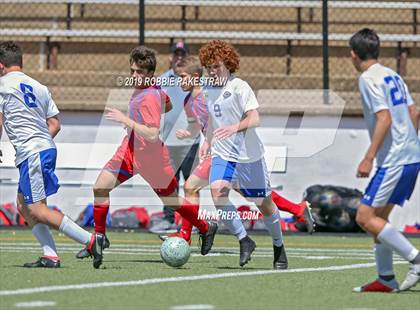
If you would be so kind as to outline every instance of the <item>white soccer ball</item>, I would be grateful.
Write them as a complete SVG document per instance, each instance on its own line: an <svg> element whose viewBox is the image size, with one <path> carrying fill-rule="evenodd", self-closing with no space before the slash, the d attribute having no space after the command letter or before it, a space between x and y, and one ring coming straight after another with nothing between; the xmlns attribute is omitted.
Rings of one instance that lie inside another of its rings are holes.
<svg viewBox="0 0 420 310"><path fill-rule="evenodd" d="M170 237L163 242L160 249L160 254L163 261L168 265L172 267L179 267L185 264L188 260L190 256L190 247L187 242L183 239L178 237Z"/></svg>

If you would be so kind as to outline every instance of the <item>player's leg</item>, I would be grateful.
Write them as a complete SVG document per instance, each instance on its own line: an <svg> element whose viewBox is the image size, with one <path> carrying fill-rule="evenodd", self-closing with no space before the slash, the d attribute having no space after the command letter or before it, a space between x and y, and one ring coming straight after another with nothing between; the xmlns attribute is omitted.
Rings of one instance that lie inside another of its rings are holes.
<svg viewBox="0 0 420 310"><path fill-rule="evenodd" d="M117 174L108 170L103 169L97 178L93 187L94 201L94 213L93 211L95 233L106 234L106 222L107 216L109 212L110 202L110 192L115 188L119 186L123 181L120 181L121 177ZM124 176L124 181L129 178Z"/></svg>
<svg viewBox="0 0 420 310"><path fill-rule="evenodd" d="M264 157L256 162L239 164L238 170L238 179L239 187L244 196L248 199L254 202L262 214L265 225L271 235L273 244L274 258L273 265L274 269L287 269L288 265L285 249L282 237L280 212L274 203L271 196L271 187L268 172Z"/></svg>
<svg viewBox="0 0 420 310"><path fill-rule="evenodd" d="M181 217L186 219L194 225L199 231L201 237L205 239L207 235L213 233L215 224L199 219L198 206L179 196L177 190L178 184L174 175L173 169L170 163L168 153L166 147L163 147L160 151L160 153L150 154L144 154L136 159L135 168L136 173L139 173L150 185L161 199L163 204L175 210Z"/></svg>
<svg viewBox="0 0 420 310"><path fill-rule="evenodd" d="M56 268L60 267L60 260L58 255L53 237L48 226L44 224L38 222L31 216L29 211L25 204L22 193L18 193L17 198L17 206L18 210L24 217L29 226L32 230L33 235L36 237L41 246L43 253L39 260L33 263L25 263L23 267L41 267Z"/></svg>
<svg viewBox="0 0 420 310"><path fill-rule="evenodd" d="M210 176L212 198L215 206L222 211L221 214L221 220L231 233L237 237L240 246L239 265L243 266L251 260L251 255L256 247L255 242L249 237L235 206L232 203L229 198L229 194L234 184L237 184L237 163L226 161L219 157L214 157L212 160Z"/></svg>
<svg viewBox="0 0 420 310"><path fill-rule="evenodd" d="M176 229L175 218L175 213L174 209L168 206L164 205L163 208L163 216L162 221L158 222L149 228L149 231L153 233L162 233L170 231ZM186 146L167 146L170 162L172 166L175 173L175 178L179 185L179 183L182 162L185 157L187 153ZM179 186L178 184L176 190L179 192Z"/></svg>
<svg viewBox="0 0 420 310"><path fill-rule="evenodd" d="M93 187L94 201L94 212L95 232L105 234L106 230L106 220L109 210L110 202L109 195L112 190L133 176L134 159L133 146L128 137L126 136L114 154L112 158L108 161L99 175Z"/></svg>
<svg viewBox="0 0 420 310"><path fill-rule="evenodd" d="M303 201L298 204L292 202L283 197L274 191L272 191L272 199L275 204L279 209L279 210L288 212L294 215L298 222L302 222L306 223L306 226L308 233L313 234L315 222L312 216L310 209L310 205L308 201Z"/></svg>
<svg viewBox="0 0 420 310"><path fill-rule="evenodd" d="M402 286L402 289L408 289L416 284L420 279L420 253L408 240L404 235L390 225L388 221L388 217L392 209L395 204L403 206L405 201L409 199L414 189L416 181L420 168L420 164L413 164L411 165L400 166L385 168L379 168L368 187L357 212L356 221L362 228L373 236L375 240L381 244L380 249L384 249L385 246L397 253L411 264L410 270ZM392 292L398 290L398 286L392 281L384 283L385 281L380 278L369 285L355 289L356 292L379 291ZM382 254L390 260L389 249L387 254ZM389 260L387 263L389 269ZM381 260L378 264L382 264Z"/></svg>
<svg viewBox="0 0 420 310"><path fill-rule="evenodd" d="M356 218L357 223L367 232L373 236L375 243L374 249L376 264L378 275L377 279L361 287L357 287L352 290L355 292L394 292L398 291L398 284L395 279L393 268L393 262L392 257L393 253L393 249L386 244L380 241L377 236L387 223L388 217L394 206L395 205L390 205L380 208L374 208L363 204L359 206Z"/></svg>
<svg viewBox="0 0 420 310"><path fill-rule="evenodd" d="M55 149L49 149L33 155L19 165L19 171L20 175L19 184L19 191L22 195L24 202L21 206L24 213L31 219L32 223L41 223L58 230L79 243L87 245L89 250L94 256L94 267L98 268L102 262L102 252L103 236L97 234L93 235L83 229L66 216L59 212L54 211L48 208L46 198L51 195L56 193L59 187L57 178L54 171L57 153Z"/></svg>
<svg viewBox="0 0 420 310"><path fill-rule="evenodd" d="M170 157L170 161L174 171L175 171L175 177L179 185L180 174L182 173L184 180L188 179L191 173L192 169L196 167L198 160L197 154L199 143L193 145L171 146L167 147ZM165 205L164 208L164 217L162 221L150 228L150 232L155 233L159 233L168 232L176 227L174 213L174 209L170 207ZM179 193L179 187L178 185L177 190Z"/></svg>
<svg viewBox="0 0 420 310"><path fill-rule="evenodd" d="M209 184L209 178L211 163L211 157L199 163L190 175L188 171L185 171L189 176L185 182L184 187L184 193L186 200L190 202L196 209L199 213L199 194L200 190ZM180 236L189 242L191 242L191 234L193 227L192 223L186 219L182 217L182 225L180 230L178 233ZM189 159L193 162L194 157Z"/></svg>
<svg viewBox="0 0 420 310"><path fill-rule="evenodd" d="M198 176L193 173L187 180L184 185L184 189L185 199L188 201L196 208L197 212L199 211L199 191L204 187L208 185L208 177L204 179ZM189 243L191 243L191 235L193 227L193 224L186 219L182 217L182 223L180 231L176 233L164 236L160 236L161 239L164 240L169 237L180 237L184 239Z"/></svg>
<svg viewBox="0 0 420 310"><path fill-rule="evenodd" d="M101 172L97 178L93 187L94 201L94 208L93 212L94 222L94 227L95 233L102 234L104 235L104 248L110 248L110 242L106 235L106 223L110 205L110 192L128 178L129 176L123 173L117 174L112 169L113 173L105 168ZM79 251L76 255L76 258L83 259L91 256L91 254L87 247Z"/></svg>

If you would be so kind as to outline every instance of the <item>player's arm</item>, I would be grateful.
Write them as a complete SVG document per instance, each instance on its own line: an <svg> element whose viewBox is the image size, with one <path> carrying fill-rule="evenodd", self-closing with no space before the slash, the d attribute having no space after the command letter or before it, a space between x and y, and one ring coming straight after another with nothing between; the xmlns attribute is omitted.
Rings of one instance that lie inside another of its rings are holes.
<svg viewBox="0 0 420 310"><path fill-rule="evenodd" d="M371 143L365 156L359 166L357 176L360 177L368 177L372 169L374 159L386 136L392 124L392 120L391 115L388 109L378 111L375 115L376 115L376 124L372 138Z"/></svg>
<svg viewBox="0 0 420 310"><path fill-rule="evenodd" d="M105 119L117 122L121 124L126 128L129 128L149 142L154 142L158 140L159 136L159 127L155 127L149 126L151 127L141 124L137 123L133 120L117 109L113 108L105 108L106 112Z"/></svg>
<svg viewBox="0 0 420 310"><path fill-rule="evenodd" d="M237 124L235 124L228 126L219 128L214 131L214 134L215 138L220 139L224 139L232 135L237 132L246 131L247 129L254 128L260 126L260 121L259 114L258 110L254 109L245 112L244 118Z"/></svg>
<svg viewBox="0 0 420 310"><path fill-rule="evenodd" d="M199 150L199 157L202 161L203 160L210 156L211 146L214 135L213 136L213 131L214 131L211 119L211 115L209 115L208 123L207 126L206 135L204 136L204 140Z"/></svg>
<svg viewBox="0 0 420 310"><path fill-rule="evenodd" d="M54 139L55 137L61 129L61 124L57 116L54 116L47 119L47 123L49 132Z"/></svg>
<svg viewBox="0 0 420 310"><path fill-rule="evenodd" d="M196 118L188 118L188 125L186 129L178 129L176 132L176 137L181 140L184 139L192 137L196 137L198 135L200 131L200 127L195 119Z"/></svg>
<svg viewBox="0 0 420 310"><path fill-rule="evenodd" d="M127 121L126 127L131 129L137 134L143 137L143 138L149 142L156 142L159 138L159 134L160 130L159 127L149 127L145 125L137 123L134 121L128 118L128 123Z"/></svg>
<svg viewBox="0 0 420 310"><path fill-rule="evenodd" d="M409 106L409 109L410 117L413 123L414 127L416 130L417 133L419 129L420 115L420 114L415 104L413 104Z"/></svg>

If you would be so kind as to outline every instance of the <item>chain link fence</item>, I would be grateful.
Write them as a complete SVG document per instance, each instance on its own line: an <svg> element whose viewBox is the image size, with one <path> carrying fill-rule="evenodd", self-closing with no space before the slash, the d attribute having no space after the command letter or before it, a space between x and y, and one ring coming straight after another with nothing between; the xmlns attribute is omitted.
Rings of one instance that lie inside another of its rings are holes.
<svg viewBox="0 0 420 310"><path fill-rule="evenodd" d="M323 26L322 1L280 1L243 1L229 0L224 1L96 0L0 0L0 40L14 40L21 43L25 53L24 62L27 73L50 87L59 105L68 109L102 109L109 89L115 87L117 78L128 73L128 53L143 39L146 44L158 51L158 76L169 68L170 44L182 39L189 44L191 54L196 55L200 47L210 39L219 38L233 43L238 49L242 57L238 74L252 85L254 89L322 89L327 75L330 89L352 100L357 97L357 76L349 57L348 39L351 34L364 27L374 28L383 38L382 42L381 61L404 76L411 90L420 101L420 75L419 18L420 4L416 1L328 1L328 72L324 70L322 36ZM140 15L141 3L145 3L145 20ZM140 29L143 20L146 28ZM143 29L145 38L140 37Z"/></svg>

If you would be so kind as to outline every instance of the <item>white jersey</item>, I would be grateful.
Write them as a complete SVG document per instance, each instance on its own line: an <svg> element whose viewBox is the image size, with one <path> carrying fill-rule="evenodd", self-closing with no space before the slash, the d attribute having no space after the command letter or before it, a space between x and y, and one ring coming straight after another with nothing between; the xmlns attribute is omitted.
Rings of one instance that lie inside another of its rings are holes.
<svg viewBox="0 0 420 310"><path fill-rule="evenodd" d="M362 73L359 79L359 87L362 99L364 116L371 138L373 135L376 124L376 117L375 113L386 109L390 112L392 120L392 125L383 142L376 156L378 167L386 167L416 163L420 162L420 140L414 127L407 107L414 104L413 100L404 81L397 73L390 69L379 64L374 64L366 71Z"/></svg>
<svg viewBox="0 0 420 310"><path fill-rule="evenodd" d="M16 151L15 165L17 166L31 155L55 147L53 139L48 130L47 119L53 117L59 113L58 109L52 98L50 93L46 87L22 72L10 72L0 78L0 112L4 117L4 128L10 140Z"/></svg>
<svg viewBox="0 0 420 310"><path fill-rule="evenodd" d="M184 92L180 86L176 84L178 77L175 75L172 69L161 75L162 83L161 87L171 100L172 108L169 112L162 114L161 125L161 139L167 146L190 146L200 141L200 134L193 138L179 139L175 136L178 129L186 129L188 125L187 117L184 108L184 101L188 92ZM171 85L166 85L170 81L175 84Z"/></svg>
<svg viewBox="0 0 420 310"><path fill-rule="evenodd" d="M238 124L244 117L247 111L258 109L259 105L255 95L248 83L232 75L231 76L224 87L211 87L204 89L204 96L208 105L211 121L211 125L213 130L231 125ZM228 161L248 163L257 161L264 156L264 147L256 132L256 128L251 128L247 130L239 132L225 139L214 141L211 150L213 156L217 155L223 159Z"/></svg>

